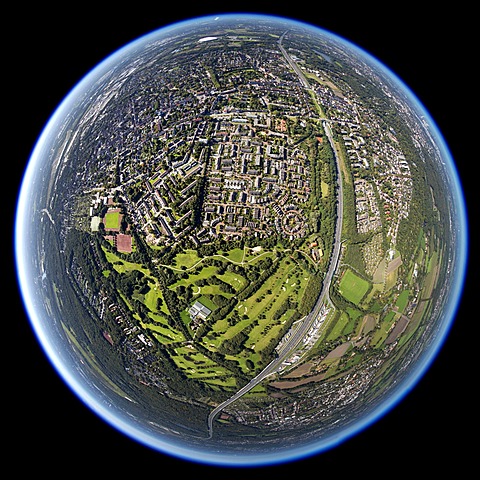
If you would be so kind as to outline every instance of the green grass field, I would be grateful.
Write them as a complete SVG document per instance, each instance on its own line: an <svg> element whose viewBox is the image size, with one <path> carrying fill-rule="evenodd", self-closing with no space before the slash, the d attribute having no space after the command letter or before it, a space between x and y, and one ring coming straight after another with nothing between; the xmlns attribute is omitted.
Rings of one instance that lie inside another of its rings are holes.
<svg viewBox="0 0 480 480"><path fill-rule="evenodd" d="M239 248L236 248L226 252L218 255L227 257L229 260L235 263L241 263L244 259L244 250Z"/></svg>
<svg viewBox="0 0 480 480"><path fill-rule="evenodd" d="M396 306L398 307L398 311L402 313L403 313L408 303L408 300L410 292L409 290L405 290L400 293L400 294L396 302Z"/></svg>
<svg viewBox="0 0 480 480"><path fill-rule="evenodd" d="M128 271L134 270L138 270L144 273L147 277L151 275L149 269L145 268L142 264L138 263L130 262L122 259L117 255L107 250L106 248L102 247L103 252L104 251L106 258L109 263L113 264L114 269L119 273L124 273Z"/></svg>
<svg viewBox="0 0 480 480"><path fill-rule="evenodd" d="M188 269L192 267L201 260L200 259L197 254L196 250L186 250L185 253L180 253L175 256L175 260L174 267L179 268L186 267L184 268Z"/></svg>
<svg viewBox="0 0 480 480"><path fill-rule="evenodd" d="M364 297L368 291L370 287L370 283L356 275L351 269L347 269L344 274L340 282L339 291L342 295L346 299L356 305L358 305Z"/></svg>
<svg viewBox="0 0 480 480"><path fill-rule="evenodd" d="M321 182L321 186L322 196L323 198L327 198L329 194L329 186L327 183L322 180Z"/></svg>
<svg viewBox="0 0 480 480"><path fill-rule="evenodd" d="M104 222L106 230L107 229L109 229L114 230L119 228L120 224L120 216L121 216L120 212L115 211L113 212L108 212L105 216Z"/></svg>
<svg viewBox="0 0 480 480"><path fill-rule="evenodd" d="M157 306L158 298L161 298L162 302L159 311L169 315L170 313L164 299L162 292L160 288L156 282L149 282L150 289L147 293L144 298L144 302L146 306L150 311L154 312L157 310Z"/></svg>
<svg viewBox="0 0 480 480"><path fill-rule="evenodd" d="M394 321L396 317L396 313L393 311L389 311L380 324L380 328L376 330L373 336L370 344L376 348L381 348L383 345L383 343L386 339Z"/></svg>
<svg viewBox="0 0 480 480"><path fill-rule="evenodd" d="M142 328L144 328L154 332L155 336L160 343L165 344L169 344L175 342L180 342L185 340L183 334L175 330L167 324L161 316L151 314L150 317L156 321L156 323L145 323L141 323ZM165 322L163 323L157 323L158 322Z"/></svg>

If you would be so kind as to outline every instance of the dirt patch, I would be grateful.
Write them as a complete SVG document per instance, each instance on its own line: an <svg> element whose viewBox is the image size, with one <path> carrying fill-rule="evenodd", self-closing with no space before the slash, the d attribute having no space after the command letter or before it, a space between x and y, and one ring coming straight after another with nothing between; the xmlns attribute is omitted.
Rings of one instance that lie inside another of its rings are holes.
<svg viewBox="0 0 480 480"><path fill-rule="evenodd" d="M386 261L384 257L379 263L375 272L373 276L373 283L380 284L384 284L385 273Z"/></svg>
<svg viewBox="0 0 480 480"><path fill-rule="evenodd" d="M301 365L293 370L283 377L283 378L287 379L288 378L297 378L302 377L310 373L311 369L313 366L312 362L308 362L306 363Z"/></svg>
<svg viewBox="0 0 480 480"><path fill-rule="evenodd" d="M132 252L132 237L131 235L121 234L117 234L116 237L115 241L116 243L116 247L119 252L130 253Z"/></svg>
<svg viewBox="0 0 480 480"><path fill-rule="evenodd" d="M387 267L385 272L387 275L392 272L396 270L403 262L402 261L401 256L398 256L390 262L389 263Z"/></svg>
<svg viewBox="0 0 480 480"><path fill-rule="evenodd" d="M339 358L344 355L351 345L351 342L347 342L338 346L327 355L324 360L330 360L335 358Z"/></svg>
<svg viewBox="0 0 480 480"><path fill-rule="evenodd" d="M399 336L403 333L408 325L409 321L410 321L408 317L402 315L400 319L399 319L394 327L391 331L385 342L387 345L395 342Z"/></svg>
<svg viewBox="0 0 480 480"><path fill-rule="evenodd" d="M364 316L361 333L364 335L368 334L371 331L375 328L376 322L374 315L368 314Z"/></svg>
<svg viewBox="0 0 480 480"><path fill-rule="evenodd" d="M301 379L295 380L288 380L278 381L270 383L272 387L280 389L290 389L298 387L305 385L309 383L316 382L320 381L324 379L326 374L322 373L310 377L306 377Z"/></svg>

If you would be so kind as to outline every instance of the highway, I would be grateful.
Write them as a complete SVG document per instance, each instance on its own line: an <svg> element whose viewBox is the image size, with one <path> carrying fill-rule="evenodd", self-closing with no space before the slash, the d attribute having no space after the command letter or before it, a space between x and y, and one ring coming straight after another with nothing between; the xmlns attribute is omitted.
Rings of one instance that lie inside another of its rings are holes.
<svg viewBox="0 0 480 480"><path fill-rule="evenodd" d="M283 46L282 43L284 38L288 31L283 33L278 42L279 47L283 55L290 66L294 71L298 77L300 82L304 88L308 89L312 88L303 74L303 73L296 63L290 56Z"/></svg>
<svg viewBox="0 0 480 480"><path fill-rule="evenodd" d="M292 354L304 340L312 325L319 316L322 305L326 302L330 302L329 293L330 285L337 268L341 250L341 236L343 220L343 183L341 174L339 154L336 150L330 126L327 120L323 120L323 126L335 156L337 173L337 214L333 249L328 270L325 275L323 282L322 289L316 302L311 312L301 320L297 327L285 341L277 353L277 357L271 362L254 378L231 397L212 410L208 417L208 436L210 439L213 435L213 422L215 418L222 410L245 394L259 384L266 378L276 372L281 366ZM303 74L281 44L284 37L287 32L285 32L279 40L279 45L281 50L287 61L297 74L303 86L309 89L310 87Z"/></svg>

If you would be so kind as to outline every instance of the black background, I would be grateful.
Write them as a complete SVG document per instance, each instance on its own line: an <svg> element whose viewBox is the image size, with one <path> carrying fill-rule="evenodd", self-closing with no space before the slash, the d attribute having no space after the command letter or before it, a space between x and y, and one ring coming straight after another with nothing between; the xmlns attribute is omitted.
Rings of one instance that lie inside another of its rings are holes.
<svg viewBox="0 0 480 480"><path fill-rule="evenodd" d="M17 287L13 254L5 255L3 264L8 273L3 306L4 383L3 402L6 422L2 432L7 444L7 454L2 457L19 471L31 466L40 474L76 474L164 476L171 466L180 478L272 478L279 475L302 475L374 478L395 474L433 474L452 467L458 479L473 463L472 452L478 420L474 355L478 341L478 307L473 311L473 288L480 285L476 271L476 223L478 171L478 107L474 70L476 61L473 50L472 13L458 4L433 12L407 2L384 4L380 7L346 2L293 2L280 6L275 2L237 2L233 9L217 1L204 1L192 5L179 2L167 5L162 2L102 5L79 3L57 7L15 5L3 23L12 29L4 40L3 63L3 137L3 229L8 251L12 251L15 204L25 166L37 139L51 114L80 79L111 53L140 36L172 22L205 14L246 11L277 14L312 23L350 40L376 57L399 76L412 90L430 113L443 135L456 163L467 202L471 233L468 276L455 322L438 356L414 389L397 406L369 428L327 452L302 460L272 467L244 468L212 467L176 459L138 444L112 428L90 411L61 380L43 353L28 322ZM14 452L21 457L14 461Z"/></svg>

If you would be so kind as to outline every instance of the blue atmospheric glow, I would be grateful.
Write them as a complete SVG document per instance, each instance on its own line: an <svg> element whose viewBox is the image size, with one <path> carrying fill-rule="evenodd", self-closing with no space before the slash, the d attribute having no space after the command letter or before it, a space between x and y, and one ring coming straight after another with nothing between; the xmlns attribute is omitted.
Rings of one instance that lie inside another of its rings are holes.
<svg viewBox="0 0 480 480"><path fill-rule="evenodd" d="M33 190L39 182L43 165L53 144L53 139L76 102L104 73L131 52L141 48L145 43L199 22L215 22L217 17L213 16L179 22L145 35L115 52L86 75L61 103L48 122L34 149L25 172L18 200L15 228L15 248L18 279L25 306L35 334L51 362L65 382L89 408L107 422L134 440L163 453L187 460L214 465L241 466L267 465L287 462L317 454L332 448L361 431L383 416L393 407L414 387L433 361L445 340L453 321L462 292L467 258L468 237L466 211L460 181L451 155L442 136L433 120L420 102L404 83L384 65L363 50L342 38L315 26L283 18L259 15L238 14L220 16L238 18L242 15L247 19L276 19L280 21L294 23L328 35L347 46L385 71L410 100L425 119L442 155L451 185L452 198L457 212L456 241L457 245L455 264L452 268L453 278L449 302L445 305L441 326L428 351L423 355L408 379L391 398L386 399L379 408L346 429L317 443L306 444L280 453L265 454L227 455L221 452L195 450L178 443L164 441L132 421L125 413L101 401L100 395L68 360L59 344L60 338L55 338L48 320L49 315L41 300L41 283L32 265L38 266L39 259L31 259L37 250L32 250L35 234L32 230L32 219L36 206L32 204Z"/></svg>

